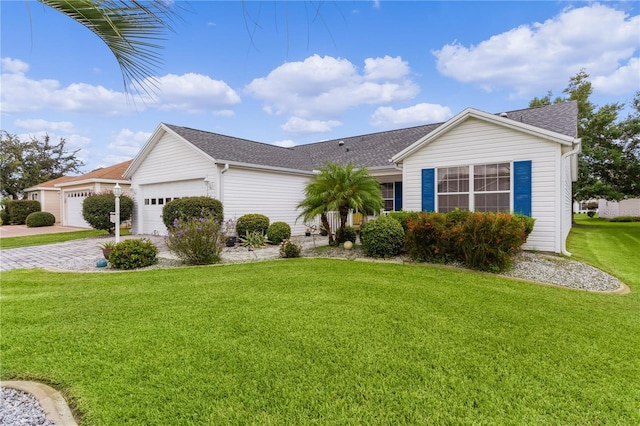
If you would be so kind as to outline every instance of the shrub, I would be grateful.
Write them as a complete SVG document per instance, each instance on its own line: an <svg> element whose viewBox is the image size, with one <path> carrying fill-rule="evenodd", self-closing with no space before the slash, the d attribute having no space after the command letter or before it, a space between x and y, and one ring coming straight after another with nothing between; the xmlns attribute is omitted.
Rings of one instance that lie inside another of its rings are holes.
<svg viewBox="0 0 640 426"><path fill-rule="evenodd" d="M399 254L402 249L404 242L404 232L402 227L396 219L386 216L382 216L365 224L361 231L360 238L365 254L372 257L391 257Z"/></svg>
<svg viewBox="0 0 640 426"><path fill-rule="evenodd" d="M392 218L398 221L401 225L406 235L408 228L407 222L408 223L409 218L413 218L413 219L417 218L420 212L396 211L388 212L387 216Z"/></svg>
<svg viewBox="0 0 640 426"><path fill-rule="evenodd" d="M301 257L301 253L302 251L301 246L287 239L282 241L280 245L280 256L284 258L296 258Z"/></svg>
<svg viewBox="0 0 640 426"><path fill-rule="evenodd" d="M191 218L175 219L173 224L169 229L169 233L166 239L167 248L184 262L191 265L202 265L216 263L220 261L220 255L222 251L224 242L224 236L218 218L213 216L195 219Z"/></svg>
<svg viewBox="0 0 640 426"><path fill-rule="evenodd" d="M595 216L596 212L595 211L591 211L591 210L587 212L587 216L591 218L593 218Z"/></svg>
<svg viewBox="0 0 640 426"><path fill-rule="evenodd" d="M609 222L640 222L640 216L620 216L609 219Z"/></svg>
<svg viewBox="0 0 640 426"><path fill-rule="evenodd" d="M7 202L5 207L8 219L7 223L13 225L24 225L27 217L30 213L41 211L41 205L39 201L33 200L11 200Z"/></svg>
<svg viewBox="0 0 640 426"><path fill-rule="evenodd" d="M505 213L473 213L460 227L461 232L455 234L456 244L462 253L461 260L470 268L486 271L496 272L504 270L510 266L516 253L520 251L522 246L526 241L526 222L517 216Z"/></svg>
<svg viewBox="0 0 640 426"><path fill-rule="evenodd" d="M240 237L240 242L241 246L249 248L250 250L256 248L264 247L269 241L265 235L257 231L249 232L251 231L246 231L245 235Z"/></svg>
<svg viewBox="0 0 640 426"><path fill-rule="evenodd" d="M447 260L451 257L449 253L449 232L447 226L447 216L443 213L429 212L431 213L423 212L407 217L406 247L409 254L412 258L418 261L443 262Z"/></svg>
<svg viewBox="0 0 640 426"><path fill-rule="evenodd" d="M202 196L197 197L187 197L173 200L165 204L162 211L163 222L168 230L172 227L176 219L198 219L202 217L207 217L211 216L217 220L220 225L224 219L223 210L223 204L218 200L210 197Z"/></svg>
<svg viewBox="0 0 640 426"><path fill-rule="evenodd" d="M270 223L269 219L267 216L260 214L246 214L237 219L236 225L236 229L238 236L242 237L246 236L247 232L252 233L256 232L262 235L266 234Z"/></svg>
<svg viewBox="0 0 640 426"><path fill-rule="evenodd" d="M113 193L109 192L90 195L83 200L82 211L83 218L93 228L99 230L105 230L113 235L116 224L112 223L110 213L115 211L115 197ZM131 197L124 195L120 195L120 219L121 223L130 219L132 214L134 203Z"/></svg>
<svg viewBox="0 0 640 426"><path fill-rule="evenodd" d="M279 244L283 241L289 239L291 236L291 229L288 223L282 222L275 222L268 226L267 233L267 237L271 244L275 245Z"/></svg>
<svg viewBox="0 0 640 426"><path fill-rule="evenodd" d="M531 217L525 215L519 214L514 214L514 220L522 222L522 223L524 227L525 236L525 240L526 240L533 230L535 222L535 221L536 220Z"/></svg>
<svg viewBox="0 0 640 426"><path fill-rule="evenodd" d="M108 257L113 268L129 270L149 266L158 263L157 255L159 251L149 239L129 239L118 243Z"/></svg>
<svg viewBox="0 0 640 426"><path fill-rule="evenodd" d="M355 244L357 236L357 231L352 227L347 225L343 228L337 230L335 237L335 244L338 245L343 243L347 241L350 241Z"/></svg>
<svg viewBox="0 0 640 426"><path fill-rule="evenodd" d="M6 210L7 209L2 208L1 210L0 208L0 224L8 224L9 222L9 216Z"/></svg>
<svg viewBox="0 0 640 426"><path fill-rule="evenodd" d="M447 213L446 212L447 221L452 224L457 224L465 222L469 217L469 216L473 213L467 210L461 210L457 208Z"/></svg>
<svg viewBox="0 0 640 426"><path fill-rule="evenodd" d="M45 212L39 211L41 212L34 212L28 215L25 222L28 227L36 227L51 226L55 224L55 216L49 212Z"/></svg>

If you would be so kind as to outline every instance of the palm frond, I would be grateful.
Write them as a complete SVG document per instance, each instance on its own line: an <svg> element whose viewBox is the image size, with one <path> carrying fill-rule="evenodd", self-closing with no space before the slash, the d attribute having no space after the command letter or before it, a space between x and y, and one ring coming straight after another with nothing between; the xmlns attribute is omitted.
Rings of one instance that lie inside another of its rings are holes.
<svg viewBox="0 0 640 426"><path fill-rule="evenodd" d="M166 0L143 1L107 0L37 0L42 3L68 16L86 27L98 36L104 42L114 55L120 67L123 77L124 91L129 94L129 88L137 88L149 94L154 81L153 72L162 61L158 51L162 48L158 43L163 37L165 30L171 30L171 23L177 15L172 6L173 2Z"/></svg>

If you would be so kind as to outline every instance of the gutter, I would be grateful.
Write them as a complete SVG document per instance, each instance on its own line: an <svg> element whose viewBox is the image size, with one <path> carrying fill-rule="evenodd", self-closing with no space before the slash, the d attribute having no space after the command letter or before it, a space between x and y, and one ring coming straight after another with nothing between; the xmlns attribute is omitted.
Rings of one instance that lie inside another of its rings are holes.
<svg viewBox="0 0 640 426"><path fill-rule="evenodd" d="M579 154L581 151L581 139L577 139L573 144L573 149L561 155L561 167L563 167L564 162L569 156ZM573 255L567 250L566 245L566 238L563 238L561 245L561 254L569 257ZM562 220L560 220L561 228L561 235L563 235ZM572 223L573 218L571 218Z"/></svg>

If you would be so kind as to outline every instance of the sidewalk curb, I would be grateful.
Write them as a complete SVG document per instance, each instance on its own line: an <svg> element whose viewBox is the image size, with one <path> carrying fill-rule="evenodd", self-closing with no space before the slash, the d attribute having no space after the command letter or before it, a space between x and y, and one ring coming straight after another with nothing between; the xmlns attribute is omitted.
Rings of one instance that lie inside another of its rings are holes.
<svg viewBox="0 0 640 426"><path fill-rule="evenodd" d="M10 388L29 393L37 399L43 410L47 418L58 426L79 426L70 409L62 395L56 390L44 384L30 381L1 381L0 387Z"/></svg>

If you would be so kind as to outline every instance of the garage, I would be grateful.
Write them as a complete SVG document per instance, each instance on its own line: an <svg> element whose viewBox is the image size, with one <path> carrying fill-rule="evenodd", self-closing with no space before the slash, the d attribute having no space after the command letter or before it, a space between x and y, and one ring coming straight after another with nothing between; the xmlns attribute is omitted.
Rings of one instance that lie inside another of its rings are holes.
<svg viewBox="0 0 640 426"><path fill-rule="evenodd" d="M141 185L139 192L138 201L141 205L141 211L143 218L139 222L142 226L138 233L154 235L167 235L167 230L162 220L162 211L165 204L174 199L197 196L207 196L207 187L204 183L203 179L190 180L155 184Z"/></svg>
<svg viewBox="0 0 640 426"><path fill-rule="evenodd" d="M64 216L65 220L64 225L67 226L87 228L92 228L84 219L82 213L82 208L84 200L89 196L93 194L93 192L88 190L82 191L70 191L64 193Z"/></svg>

